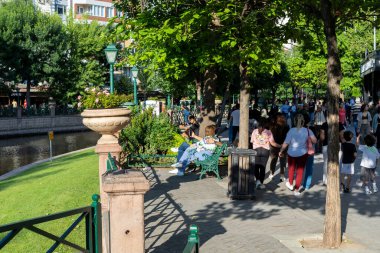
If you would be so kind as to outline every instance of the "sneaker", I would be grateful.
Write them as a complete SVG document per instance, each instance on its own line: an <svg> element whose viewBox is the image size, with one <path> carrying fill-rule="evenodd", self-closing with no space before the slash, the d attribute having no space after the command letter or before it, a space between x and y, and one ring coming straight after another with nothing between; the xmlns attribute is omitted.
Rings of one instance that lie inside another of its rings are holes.
<svg viewBox="0 0 380 253"><path fill-rule="evenodd" d="M176 168L181 167L182 167L182 163L178 162L176 163L171 165L171 167L178 167Z"/></svg>
<svg viewBox="0 0 380 253"><path fill-rule="evenodd" d="M372 186L373 192L373 193L377 193L378 192L378 188L376 184L377 183L373 183L373 188Z"/></svg>
<svg viewBox="0 0 380 253"><path fill-rule="evenodd" d="M368 195L372 194L372 192L367 185L366 187L365 185L365 193Z"/></svg>
<svg viewBox="0 0 380 253"><path fill-rule="evenodd" d="M261 189L261 183L258 179L256 182L256 189Z"/></svg>
<svg viewBox="0 0 380 253"><path fill-rule="evenodd" d="M300 191L296 190L294 192L294 196L298 197L299 196L301 195Z"/></svg>
<svg viewBox="0 0 380 253"><path fill-rule="evenodd" d="M356 181L356 184L358 187L362 187L363 186L363 182L359 179Z"/></svg>
<svg viewBox="0 0 380 253"><path fill-rule="evenodd" d="M285 182L286 180L285 176L283 175L281 175L280 178L280 182Z"/></svg>
<svg viewBox="0 0 380 253"><path fill-rule="evenodd" d="M298 190L300 192L302 192L304 189L305 188L301 185Z"/></svg>
<svg viewBox="0 0 380 253"><path fill-rule="evenodd" d="M269 177L268 177L271 181L273 179L274 175L275 174L270 173Z"/></svg>
<svg viewBox="0 0 380 253"><path fill-rule="evenodd" d="M293 185L290 184L288 180L286 183L286 186L289 190L293 191L294 189Z"/></svg>
<svg viewBox="0 0 380 253"><path fill-rule="evenodd" d="M178 152L178 148L174 148L174 147L170 149L172 152Z"/></svg>
<svg viewBox="0 0 380 253"><path fill-rule="evenodd" d="M260 184L256 184L256 189L261 190L265 189L265 188L264 184L258 183Z"/></svg>
<svg viewBox="0 0 380 253"><path fill-rule="evenodd" d="M184 172L178 171L179 172L175 175L180 176L184 176Z"/></svg>
<svg viewBox="0 0 380 253"><path fill-rule="evenodd" d="M176 174L180 171L178 169L174 169L168 172L171 174Z"/></svg>
<svg viewBox="0 0 380 253"><path fill-rule="evenodd" d="M350 193L351 192L350 188L346 187L343 191L345 193Z"/></svg>

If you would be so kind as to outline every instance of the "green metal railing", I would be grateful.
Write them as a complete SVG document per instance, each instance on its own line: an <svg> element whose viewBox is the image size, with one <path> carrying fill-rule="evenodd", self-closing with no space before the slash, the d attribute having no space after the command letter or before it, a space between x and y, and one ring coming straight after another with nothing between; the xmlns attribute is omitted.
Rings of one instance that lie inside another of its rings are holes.
<svg viewBox="0 0 380 253"><path fill-rule="evenodd" d="M172 155L145 154L129 154L127 157L127 163L128 167L148 167L146 166L153 167L165 167L169 166L175 162L176 162L176 157L178 156L174 154Z"/></svg>
<svg viewBox="0 0 380 253"><path fill-rule="evenodd" d="M50 215L27 220L6 225L0 226L0 233L9 232L0 242L0 250L10 242L22 229L26 229L36 233L52 240L56 242L45 252L48 253L53 253L60 244L66 245L81 252L92 253L101 253L102 249L101 240L101 205L99 201L99 195L95 194L92 197L93 203L89 206L75 209ZM35 225L68 217L72 216L79 214L79 216L61 236L59 237L37 227ZM86 249L65 239L76 227L85 218L86 230Z"/></svg>
<svg viewBox="0 0 380 253"><path fill-rule="evenodd" d="M188 237L188 241L183 252L184 253L199 253L199 246L200 242L198 234L198 227L195 225L191 225L189 231L190 229L190 233Z"/></svg>
<svg viewBox="0 0 380 253"><path fill-rule="evenodd" d="M1 108L0 111L0 117L16 117L17 115L17 108L9 107L7 108Z"/></svg>
<svg viewBox="0 0 380 253"><path fill-rule="evenodd" d="M48 106L44 106L46 107L41 107L37 108L33 107L27 108L22 108L21 115L24 116L49 116L50 114L50 110Z"/></svg>

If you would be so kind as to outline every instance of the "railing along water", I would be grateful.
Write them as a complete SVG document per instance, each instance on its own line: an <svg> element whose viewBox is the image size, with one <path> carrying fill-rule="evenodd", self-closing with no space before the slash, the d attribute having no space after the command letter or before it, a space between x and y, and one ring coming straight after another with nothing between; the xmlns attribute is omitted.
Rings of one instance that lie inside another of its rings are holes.
<svg viewBox="0 0 380 253"><path fill-rule="evenodd" d="M36 233L52 240L56 242L45 252L52 253L61 243L82 252L91 253L101 253L102 249L101 240L101 205L99 201L99 195L95 194L92 197L93 203L89 206L70 210L45 216L0 226L0 233L9 232L0 242L0 250L8 244L22 229L26 229ZM60 237L54 235L35 226L37 224L56 220L72 216L79 214L79 216ZM86 229L86 249L65 239L83 219L85 219Z"/></svg>

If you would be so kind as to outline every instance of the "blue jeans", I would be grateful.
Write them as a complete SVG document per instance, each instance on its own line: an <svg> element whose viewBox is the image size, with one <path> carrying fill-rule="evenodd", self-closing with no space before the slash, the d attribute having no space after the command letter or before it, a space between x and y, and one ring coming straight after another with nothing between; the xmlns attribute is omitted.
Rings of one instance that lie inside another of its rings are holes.
<svg viewBox="0 0 380 253"><path fill-rule="evenodd" d="M305 189L309 189L311 186L313 170L314 160L314 155L309 155L307 159L305 169L303 182L303 186Z"/></svg>
<svg viewBox="0 0 380 253"><path fill-rule="evenodd" d="M181 164L182 162L182 167L178 168L179 171L184 173L189 164L193 161L197 159L201 161L206 159L206 157L212 155L212 152L208 150L197 151L195 147L190 147L186 149L179 161Z"/></svg>
<svg viewBox="0 0 380 253"><path fill-rule="evenodd" d="M177 161L178 163L180 159L187 148L191 146L186 142L184 142L179 146L178 151L177 157Z"/></svg>
<svg viewBox="0 0 380 253"><path fill-rule="evenodd" d="M316 113L312 112L309 112L310 122L310 123L314 124L314 114Z"/></svg>

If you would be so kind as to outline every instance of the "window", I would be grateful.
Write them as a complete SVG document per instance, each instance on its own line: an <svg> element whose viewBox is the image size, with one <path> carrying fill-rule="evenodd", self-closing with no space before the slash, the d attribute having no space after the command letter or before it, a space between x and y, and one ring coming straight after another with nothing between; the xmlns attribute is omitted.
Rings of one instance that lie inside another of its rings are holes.
<svg viewBox="0 0 380 253"><path fill-rule="evenodd" d="M117 15L116 13L117 17L123 17L123 12L118 10L117 11Z"/></svg>
<svg viewBox="0 0 380 253"><path fill-rule="evenodd" d="M60 15L65 15L66 13L66 6L62 5L56 5L56 12Z"/></svg>
<svg viewBox="0 0 380 253"><path fill-rule="evenodd" d="M77 13L79 14L83 14L84 12L84 8L83 7L79 7L78 5L78 9Z"/></svg>
<svg viewBox="0 0 380 253"><path fill-rule="evenodd" d="M92 16L105 17L105 7L101 6L94 5L92 9L91 14Z"/></svg>
<svg viewBox="0 0 380 253"><path fill-rule="evenodd" d="M112 18L110 17L114 17L114 8L107 8L107 17Z"/></svg>

